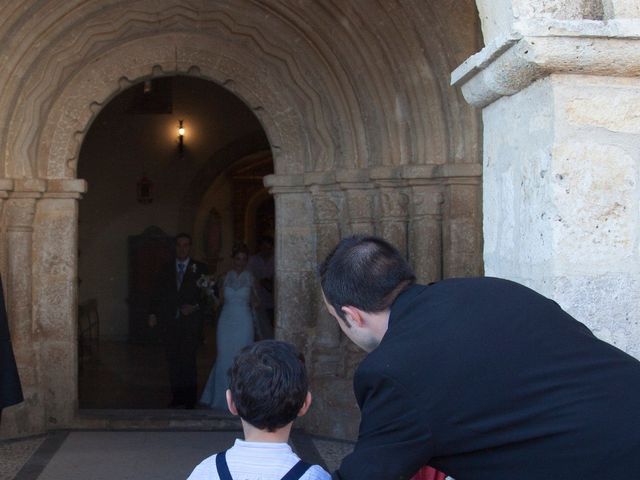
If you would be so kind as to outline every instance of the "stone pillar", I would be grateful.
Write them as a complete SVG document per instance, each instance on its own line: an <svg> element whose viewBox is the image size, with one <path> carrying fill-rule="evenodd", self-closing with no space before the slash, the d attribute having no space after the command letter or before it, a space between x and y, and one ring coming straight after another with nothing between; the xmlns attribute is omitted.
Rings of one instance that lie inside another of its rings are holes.
<svg viewBox="0 0 640 480"><path fill-rule="evenodd" d="M483 110L484 131L483 216L485 274L515 279L556 300L577 318L592 328L597 335L640 358L640 259L640 217L639 213L640 129L637 113L640 109L640 31L638 19L632 22L588 22L539 19L521 26L522 35L500 45L493 45L471 58L453 73L453 82L461 86L466 99ZM608 5L628 14L631 3L620 1Z"/></svg>
<svg viewBox="0 0 640 480"><path fill-rule="evenodd" d="M276 322L276 337L295 344L304 349L308 342L309 333L315 325L317 306L316 295L311 295L317 288L317 282L315 278L315 233L313 223L311 197L304 187L286 186L272 187L271 192L274 196L276 214L275 295L277 317Z"/></svg>
<svg viewBox="0 0 640 480"><path fill-rule="evenodd" d="M316 189L313 195L314 217L316 232L316 264L319 265L331 251L339 241L341 237L339 219L339 215L341 208L342 193L337 191L325 191ZM318 364L322 366L323 373L329 373L336 374L340 369L337 364L336 351L340 344L341 332L335 320L328 313L323 301L319 297L317 314L318 326L316 334L316 347L318 351L314 356Z"/></svg>
<svg viewBox="0 0 640 480"><path fill-rule="evenodd" d="M354 438L359 413L352 392L353 352L350 342L342 333L336 321L327 311L321 296L319 285L313 293L318 296L317 307L317 323L311 350L312 388L315 393L314 408L306 418L306 425L310 430L335 438ZM342 237L345 217L343 213L345 201L343 192L337 190L336 184L329 184L325 186L312 188L316 234L316 250L317 266L322 262ZM328 417L333 420L327 422Z"/></svg>
<svg viewBox="0 0 640 480"><path fill-rule="evenodd" d="M479 276L483 272L482 259L481 201L480 176L476 177L450 177L446 179L445 184L443 210L443 278Z"/></svg>
<svg viewBox="0 0 640 480"><path fill-rule="evenodd" d="M442 222L441 205L443 201L443 196L441 192L442 187L431 182L415 180L411 188L412 198L409 225L409 259L414 269L418 282L424 284L442 279L443 246L442 241Z"/></svg>
<svg viewBox="0 0 640 480"><path fill-rule="evenodd" d="M5 204L4 223L6 250L6 269L4 273L4 282L8 317L12 338L12 342L22 386L25 401L4 411L2 421L2 436L21 436L44 432L46 423L45 389L42 384L42 337L40 328L34 320L33 311L33 228L37 199L41 197L45 189L45 182L36 180L15 181L14 191L10 192Z"/></svg>
<svg viewBox="0 0 640 480"><path fill-rule="evenodd" d="M349 234L373 234L375 229L373 216L374 206L375 190L368 177L364 178L363 174L369 173L360 171L357 173L348 171L341 174L338 179L341 187L345 192L346 198L346 204L349 222Z"/></svg>
<svg viewBox="0 0 640 480"><path fill-rule="evenodd" d="M77 314L78 296L77 269L78 243L77 237L78 215L78 201L85 188L84 180L48 180L47 190L37 204L34 223L33 252L34 275L33 280L33 296L34 320L37 325L41 340L40 360L43 365L56 365L56 368L43 368L41 375L47 427L56 429L71 424L78 407Z"/></svg>
<svg viewBox="0 0 640 480"><path fill-rule="evenodd" d="M379 190L378 215L379 221L377 234L392 243L397 248L408 258L408 220L409 196L405 189L391 183L382 182Z"/></svg>

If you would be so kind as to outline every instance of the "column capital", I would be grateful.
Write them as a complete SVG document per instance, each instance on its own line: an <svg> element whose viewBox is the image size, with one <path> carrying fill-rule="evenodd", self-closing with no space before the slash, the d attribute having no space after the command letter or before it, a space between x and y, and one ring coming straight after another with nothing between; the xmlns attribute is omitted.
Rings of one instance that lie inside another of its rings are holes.
<svg viewBox="0 0 640 480"><path fill-rule="evenodd" d="M512 95L522 90L538 79L555 73L608 76L637 76L640 71L640 23L634 23L635 28L618 26L619 22L574 21L566 22L545 23L548 29L545 33L539 24L532 25L526 35L517 34L497 40L469 58L451 74L451 84L460 87L466 100L474 106L482 108L505 96Z"/></svg>

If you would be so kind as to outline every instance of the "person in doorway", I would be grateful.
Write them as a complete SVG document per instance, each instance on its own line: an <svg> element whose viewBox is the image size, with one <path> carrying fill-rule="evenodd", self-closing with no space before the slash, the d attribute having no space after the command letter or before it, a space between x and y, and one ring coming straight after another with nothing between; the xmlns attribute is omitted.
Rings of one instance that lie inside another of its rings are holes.
<svg viewBox="0 0 640 480"><path fill-rule="evenodd" d="M258 305L258 301L254 277L247 268L249 249L243 244L236 244L232 251L232 268L220 281L219 292L222 309L219 315L216 334L217 356L200 400L201 404L213 409L226 409L225 392L227 388L227 372L236 354L245 346L253 342L254 338L254 328L253 311Z"/></svg>
<svg viewBox="0 0 640 480"><path fill-rule="evenodd" d="M457 479L488 480L502 479L537 480L543 479L582 480L637 478L640 467L640 361L595 337L587 327L573 318L555 302L518 283L496 278L447 279L430 285L416 285L414 272L396 249L380 237L356 236L342 240L319 267L321 286L327 308L348 338L369 353L355 372L354 389L362 413L359 436L353 453L345 457L333 477L344 480L358 479L381 480L408 478L426 463Z"/></svg>
<svg viewBox="0 0 640 480"><path fill-rule="evenodd" d="M273 239L268 236L261 236L258 240L258 252L250 257L248 267L256 280L256 288L260 304L259 308L256 311L256 330L255 334L257 339L268 339L273 338L274 320L274 246Z"/></svg>
<svg viewBox="0 0 640 480"><path fill-rule="evenodd" d="M197 368L196 361L197 349L201 339L203 324L202 304L204 300L202 291L197 285L198 279L208 271L205 264L194 260L190 257L192 244L191 237L185 233L180 233L175 240L175 258L161 269L153 292L148 322L150 327L154 328L158 325L161 329L169 368L172 399L169 408L194 408L197 400Z"/></svg>
<svg viewBox="0 0 640 480"><path fill-rule="evenodd" d="M23 402L23 394L11 342L8 322L1 279L0 280L0 420L1 422L2 410L5 408Z"/></svg>

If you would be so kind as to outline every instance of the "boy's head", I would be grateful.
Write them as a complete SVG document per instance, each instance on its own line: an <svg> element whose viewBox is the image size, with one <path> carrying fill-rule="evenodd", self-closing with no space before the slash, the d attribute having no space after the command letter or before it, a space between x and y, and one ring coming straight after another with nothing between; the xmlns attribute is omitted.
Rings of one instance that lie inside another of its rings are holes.
<svg viewBox="0 0 640 480"><path fill-rule="evenodd" d="M230 379L229 396L237 413L244 421L261 430L273 432L287 425L308 408L308 382L303 356L292 345L285 342L273 340L264 340L252 344L242 349L236 357L229 371Z"/></svg>

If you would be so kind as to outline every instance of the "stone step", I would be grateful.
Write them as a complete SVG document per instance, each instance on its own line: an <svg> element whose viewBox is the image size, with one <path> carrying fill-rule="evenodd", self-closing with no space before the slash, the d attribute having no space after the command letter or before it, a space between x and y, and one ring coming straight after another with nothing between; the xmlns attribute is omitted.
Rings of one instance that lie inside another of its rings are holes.
<svg viewBox="0 0 640 480"><path fill-rule="evenodd" d="M177 410L172 409L150 410L105 409L93 410L85 409L79 410L71 426L72 429L85 430L154 430L197 431L241 431L241 423L238 417L233 416L227 412L207 410Z"/></svg>

